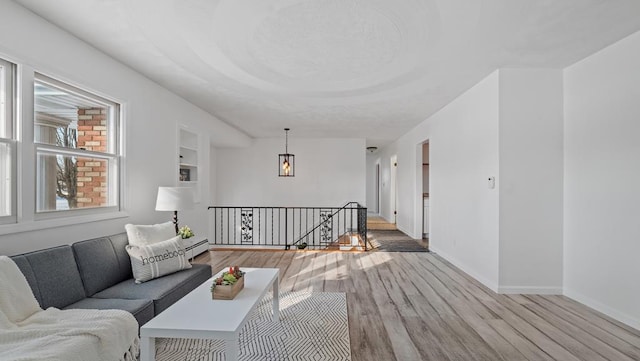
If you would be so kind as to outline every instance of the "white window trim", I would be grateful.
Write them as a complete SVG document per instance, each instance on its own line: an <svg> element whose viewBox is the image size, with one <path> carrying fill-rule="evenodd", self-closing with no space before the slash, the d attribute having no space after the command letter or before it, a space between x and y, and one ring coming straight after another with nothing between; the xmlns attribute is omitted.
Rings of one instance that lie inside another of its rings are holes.
<svg viewBox="0 0 640 361"><path fill-rule="evenodd" d="M18 210L17 205L18 202L17 189L18 180L17 167L18 162L16 140L17 136L16 129L17 86L17 73L16 64L7 60L0 58L0 65L5 69L4 74L6 76L0 78L3 83L1 89L9 90L6 95L5 111L4 115L8 121L3 130L6 134L5 138L0 138L1 143L8 144L9 152L11 156L10 160L11 164L9 170L11 177L10 194L9 198L10 206L10 215L4 216L0 216L0 225L7 224L15 224L17 220L17 214Z"/></svg>
<svg viewBox="0 0 640 361"><path fill-rule="evenodd" d="M60 76L51 72L37 72L42 76L51 79L56 79L63 84L85 91L119 105L118 120L118 127L110 134L118 140L113 144L118 170L115 181L119 190L117 199L120 209L103 209L97 213L91 209L87 209L84 215L64 213L60 217L52 218L36 219L35 173L36 151L34 140L34 91L33 86L37 70L19 59L13 58L4 53L0 53L0 61L5 61L13 66L14 75L13 80L14 101L13 108L14 121L12 125L14 168L14 191L15 202L13 202L14 212L12 216L0 217L7 219L11 217L10 223L4 224L0 220L0 236L67 226L82 226L88 223L115 220L130 217L126 210L127 190L124 186L126 177L126 114L128 114L128 103L85 84L64 76Z"/></svg>
<svg viewBox="0 0 640 361"><path fill-rule="evenodd" d="M8 139L0 138L0 143L7 144L8 146L11 157L11 165L9 171L11 175L11 191L9 199L10 203L10 215L6 216L0 216L0 225L9 224L15 224L17 219L16 212L17 214L17 170L16 141L12 139Z"/></svg>
<svg viewBox="0 0 640 361"><path fill-rule="evenodd" d="M5 115L10 121L5 126L4 132L6 132L8 136L4 137L6 139L15 139L16 134L14 130L15 126L15 110L14 112L16 93L16 64L0 58L0 64L5 70L6 77L0 79L4 83L0 89L10 89L8 100L6 104L6 111Z"/></svg>
<svg viewBox="0 0 640 361"><path fill-rule="evenodd" d="M67 149L53 145L35 142L34 134L35 124L35 95L32 87L31 92L31 142L34 146L33 153L33 162L36 163L39 151L54 154L63 154L84 156L109 160L111 168L109 172L109 194L113 196L113 201L116 205L111 206L84 208L69 210L38 211L34 202L32 220L41 222L45 220L66 218L77 219L79 215L92 216L98 214L112 214L118 218L124 206L124 174L122 157L124 152L123 141L124 134L123 129L124 103L70 82L62 81L37 72L32 72L33 83L38 82L62 89L64 91L106 106L117 105L112 113L108 122L109 130L108 134L109 138L108 148L106 152L94 152L81 149ZM37 170L34 174L34 186L37 186ZM33 188L34 200L36 200L36 188Z"/></svg>
<svg viewBox="0 0 640 361"><path fill-rule="evenodd" d="M0 225L0 235L4 235L24 232L40 230L65 226L86 224L87 223L102 221L129 217L129 213L122 211L114 212L112 211L98 214L90 214L70 216L66 213L66 217L25 221L20 223Z"/></svg>

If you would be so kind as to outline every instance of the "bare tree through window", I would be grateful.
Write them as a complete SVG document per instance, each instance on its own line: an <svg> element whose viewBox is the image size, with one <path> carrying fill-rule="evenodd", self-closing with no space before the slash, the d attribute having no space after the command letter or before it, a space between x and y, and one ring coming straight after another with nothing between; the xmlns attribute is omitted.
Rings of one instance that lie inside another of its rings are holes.
<svg viewBox="0 0 640 361"><path fill-rule="evenodd" d="M77 182L78 176L77 161L76 157L61 155L57 155L56 192L57 196L66 200L70 209L74 209L77 208ZM56 142L58 146L75 149L77 146L77 130L66 126L57 129L57 137Z"/></svg>

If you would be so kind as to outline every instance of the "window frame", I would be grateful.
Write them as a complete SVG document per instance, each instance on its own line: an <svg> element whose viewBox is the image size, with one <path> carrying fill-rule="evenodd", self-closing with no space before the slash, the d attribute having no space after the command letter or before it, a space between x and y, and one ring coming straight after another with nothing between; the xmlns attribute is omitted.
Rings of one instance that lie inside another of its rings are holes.
<svg viewBox="0 0 640 361"><path fill-rule="evenodd" d="M58 89L67 93L111 108L107 124L107 148L105 152L93 151L77 148L68 148L46 143L37 142L34 135L32 142L34 148L33 157L35 166L34 171L34 196L33 213L35 221L76 217L86 215L98 215L121 212L123 205L123 164L122 160L123 152L123 140L122 123L124 106L122 102L87 89L37 72L33 72L33 109L32 127L36 129L36 102L35 87L37 83ZM36 166L39 155L57 155L104 159L108 164L107 183L108 191L108 205L100 206L62 210L38 210L38 187L39 171Z"/></svg>
<svg viewBox="0 0 640 361"><path fill-rule="evenodd" d="M0 91L3 93L5 101L5 110L3 115L5 118L5 124L3 124L3 128L4 137L0 132L0 143L6 145L10 156L9 159L10 164L8 168L10 175L10 195L6 198L10 203L9 208L9 214L4 216L0 216L0 225L13 224L17 223L17 205L18 201L17 190L18 179L17 168L17 136L16 132L17 124L16 110L17 96L17 64L7 60L0 58ZM0 170L1 174L5 170Z"/></svg>

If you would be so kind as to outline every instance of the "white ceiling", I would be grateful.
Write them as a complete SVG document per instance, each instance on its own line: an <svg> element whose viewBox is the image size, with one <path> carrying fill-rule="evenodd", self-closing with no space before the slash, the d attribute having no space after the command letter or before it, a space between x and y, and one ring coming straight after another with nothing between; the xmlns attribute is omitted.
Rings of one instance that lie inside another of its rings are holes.
<svg viewBox="0 0 640 361"><path fill-rule="evenodd" d="M253 137L283 136L283 127L291 127L291 137L367 137L367 145L381 146L396 139L497 68L504 67L563 68L640 29L640 1L634 0L188 0L15 0L24 6L140 72L195 104Z"/></svg>

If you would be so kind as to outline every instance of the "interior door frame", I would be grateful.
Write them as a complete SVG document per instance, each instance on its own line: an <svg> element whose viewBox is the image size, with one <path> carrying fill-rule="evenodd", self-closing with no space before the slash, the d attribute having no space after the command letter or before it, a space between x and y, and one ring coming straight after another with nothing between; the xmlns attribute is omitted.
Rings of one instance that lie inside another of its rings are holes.
<svg viewBox="0 0 640 361"><path fill-rule="evenodd" d="M416 153L415 176L415 188L414 231L415 237L422 238L424 229L423 228L424 207L423 188L423 163L430 163L430 159L423 159L423 146L428 143L430 148L430 139L425 139L424 141L417 143L415 149ZM429 188L428 192L431 197L431 182L429 182ZM431 157L431 152L429 152L429 158ZM432 228L430 224L428 228ZM429 222L431 217L429 216Z"/></svg>
<svg viewBox="0 0 640 361"><path fill-rule="evenodd" d="M381 178L380 170L381 166L380 163L380 159L378 159L375 164L375 212L376 214L380 214L381 210Z"/></svg>
<svg viewBox="0 0 640 361"><path fill-rule="evenodd" d="M389 191L390 197L390 219L391 223L396 224L397 222L397 170L398 166L397 159L397 155L393 154L390 158L390 193Z"/></svg>

